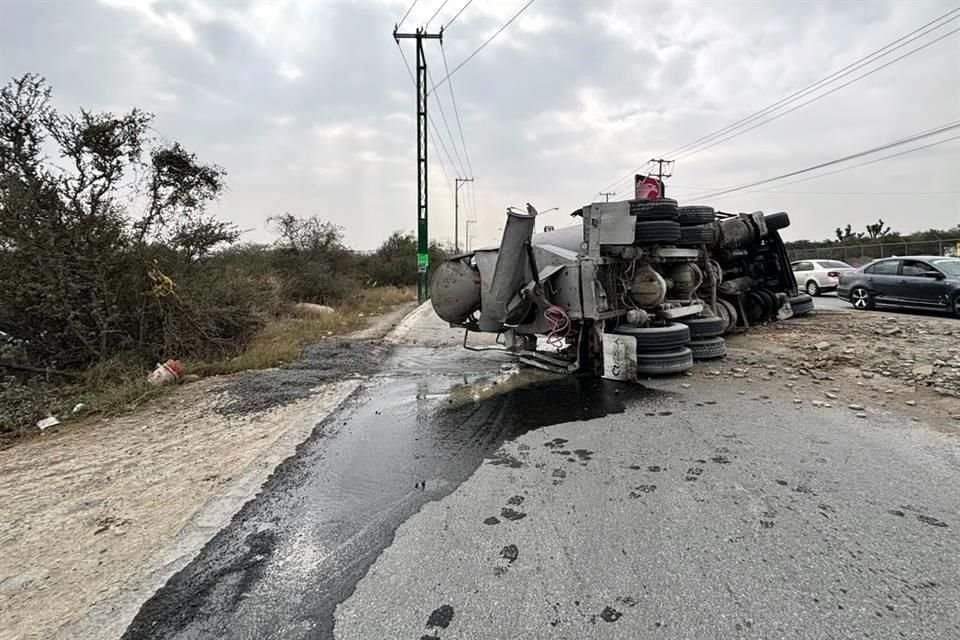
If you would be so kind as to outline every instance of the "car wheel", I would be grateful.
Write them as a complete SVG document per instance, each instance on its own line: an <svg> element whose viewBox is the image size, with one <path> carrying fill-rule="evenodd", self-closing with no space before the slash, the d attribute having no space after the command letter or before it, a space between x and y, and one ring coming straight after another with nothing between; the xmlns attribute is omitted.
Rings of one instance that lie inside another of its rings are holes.
<svg viewBox="0 0 960 640"><path fill-rule="evenodd" d="M637 353L637 373L643 375L668 375L682 373L693 367L693 354L689 348L684 347L670 351L658 353Z"/></svg>
<svg viewBox="0 0 960 640"><path fill-rule="evenodd" d="M819 296L821 292L820 288L817 282L813 280L811 280L806 283L805 289L808 294L813 297Z"/></svg>
<svg viewBox="0 0 960 640"><path fill-rule="evenodd" d="M874 301L872 296L867 289L861 286L856 286L850 290L850 301L854 308L860 310L868 310L874 308Z"/></svg>
<svg viewBox="0 0 960 640"><path fill-rule="evenodd" d="M953 314L958 317L960 317L960 293L953 299Z"/></svg>
<svg viewBox="0 0 960 640"><path fill-rule="evenodd" d="M709 360L721 358L727 355L727 349L725 339L721 337L712 337L714 338L698 339L690 342L689 347L692 352L694 360Z"/></svg>
<svg viewBox="0 0 960 640"><path fill-rule="evenodd" d="M661 352L675 350L688 344L691 338L691 332L687 325L679 323L671 323L661 327L640 327L629 325L621 325L615 328L613 332L619 334L633 336L636 341L637 352Z"/></svg>

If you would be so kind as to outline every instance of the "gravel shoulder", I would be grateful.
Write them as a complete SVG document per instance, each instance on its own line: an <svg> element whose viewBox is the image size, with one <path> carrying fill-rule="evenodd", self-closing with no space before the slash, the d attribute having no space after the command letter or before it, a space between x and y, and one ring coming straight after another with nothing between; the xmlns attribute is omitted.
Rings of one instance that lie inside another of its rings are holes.
<svg viewBox="0 0 960 640"><path fill-rule="evenodd" d="M365 370L381 350L384 336L413 308L411 304L374 320L367 329L346 339L327 340L306 351L304 360L281 368L201 380L128 416L87 421L0 451L0 501L4 506L4 525L0 535L0 639L103 638L119 636L144 599L193 558L200 549L260 487L279 462L288 457L319 423L359 386Z"/></svg>

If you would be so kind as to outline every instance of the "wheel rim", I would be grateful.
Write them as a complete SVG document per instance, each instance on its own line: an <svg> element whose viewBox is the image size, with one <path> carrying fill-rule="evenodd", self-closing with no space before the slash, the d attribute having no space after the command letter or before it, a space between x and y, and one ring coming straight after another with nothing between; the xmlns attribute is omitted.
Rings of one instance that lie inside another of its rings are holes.
<svg viewBox="0 0 960 640"><path fill-rule="evenodd" d="M811 295L816 295L819 290L818 285L814 282L810 281L807 285L807 293Z"/></svg>
<svg viewBox="0 0 960 640"><path fill-rule="evenodd" d="M855 289L851 294L853 300L853 304L855 308L862 309L866 309L868 302L868 293L863 289Z"/></svg>

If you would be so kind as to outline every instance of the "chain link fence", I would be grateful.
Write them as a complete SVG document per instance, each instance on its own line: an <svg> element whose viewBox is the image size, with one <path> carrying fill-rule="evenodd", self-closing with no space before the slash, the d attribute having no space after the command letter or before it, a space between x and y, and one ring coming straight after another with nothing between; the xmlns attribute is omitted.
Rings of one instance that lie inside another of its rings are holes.
<svg viewBox="0 0 960 640"><path fill-rule="evenodd" d="M881 242L874 244L840 244L808 249L787 249L791 260L824 259L840 260L855 266L863 265L875 259L898 256L917 255L960 256L960 238L943 238L923 241L899 241Z"/></svg>

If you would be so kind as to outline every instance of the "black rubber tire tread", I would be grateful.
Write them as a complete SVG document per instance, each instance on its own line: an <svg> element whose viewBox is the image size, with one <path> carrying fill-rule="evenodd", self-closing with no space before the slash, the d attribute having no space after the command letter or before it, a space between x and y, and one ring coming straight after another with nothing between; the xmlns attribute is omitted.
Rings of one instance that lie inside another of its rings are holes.
<svg viewBox="0 0 960 640"><path fill-rule="evenodd" d="M621 325L614 329L614 333L635 337L637 352L662 352L675 350L688 344L691 338L690 331L686 324L676 323L670 323L665 326L659 327L639 327L628 325Z"/></svg>
<svg viewBox="0 0 960 640"><path fill-rule="evenodd" d="M712 224L702 224L704 225L681 226L681 236L676 244L685 246L696 245L703 245L714 246L718 238L717 228Z"/></svg>
<svg viewBox="0 0 960 640"><path fill-rule="evenodd" d="M639 220L676 220L678 213L678 208L675 200L667 198L662 199L644 200L635 200L629 201L630 210L630 214L635 216Z"/></svg>
<svg viewBox="0 0 960 640"><path fill-rule="evenodd" d="M776 319L780 304L776 293L769 289L761 289L760 292L765 297L768 307L768 319L772 321Z"/></svg>
<svg viewBox="0 0 960 640"><path fill-rule="evenodd" d="M960 318L960 293L954 297L952 307L952 312L956 317Z"/></svg>
<svg viewBox="0 0 960 640"><path fill-rule="evenodd" d="M776 231L788 227L790 223L789 215L785 212L780 212L776 213L770 214L764 216L766 225L768 231Z"/></svg>
<svg viewBox="0 0 960 640"><path fill-rule="evenodd" d="M723 319L717 316L708 316L704 317L684 319L682 321L689 329L691 340L721 336L726 328L726 324Z"/></svg>
<svg viewBox="0 0 960 640"><path fill-rule="evenodd" d="M657 353L637 353L637 374L642 375L672 375L682 373L692 368L694 361L692 352L689 348L683 347L672 351Z"/></svg>
<svg viewBox="0 0 960 640"><path fill-rule="evenodd" d="M640 221L636 223L636 237L635 244L674 244L679 240L681 232L680 226L677 222L671 221Z"/></svg>
<svg viewBox="0 0 960 640"><path fill-rule="evenodd" d="M727 354L726 340L722 337L712 337L714 338L700 339L692 341L688 346L692 352L694 360L710 360L725 357Z"/></svg>
<svg viewBox="0 0 960 640"><path fill-rule="evenodd" d="M729 321L724 332L724 335L734 330L738 324L739 318L739 314L737 308L729 301L722 299L718 299L717 304L718 308L723 308L727 312Z"/></svg>
<svg viewBox="0 0 960 640"><path fill-rule="evenodd" d="M807 294L802 294L790 298L789 301L794 316L797 317L805 315L814 310L814 300Z"/></svg>
<svg viewBox="0 0 960 640"><path fill-rule="evenodd" d="M765 298L757 291L750 290L745 294L744 305L748 320L751 325L756 324L763 321L767 304Z"/></svg>
<svg viewBox="0 0 960 640"><path fill-rule="evenodd" d="M804 291L809 295L814 296L819 296L821 292L819 285L816 281L811 279L805 283L804 287ZM811 294L811 286L812 284L815 292Z"/></svg>
<svg viewBox="0 0 960 640"><path fill-rule="evenodd" d="M688 226L705 224L713 222L716 220L715 210L711 207L698 205L693 206L685 206L679 207L678 216L678 221L681 225Z"/></svg>

